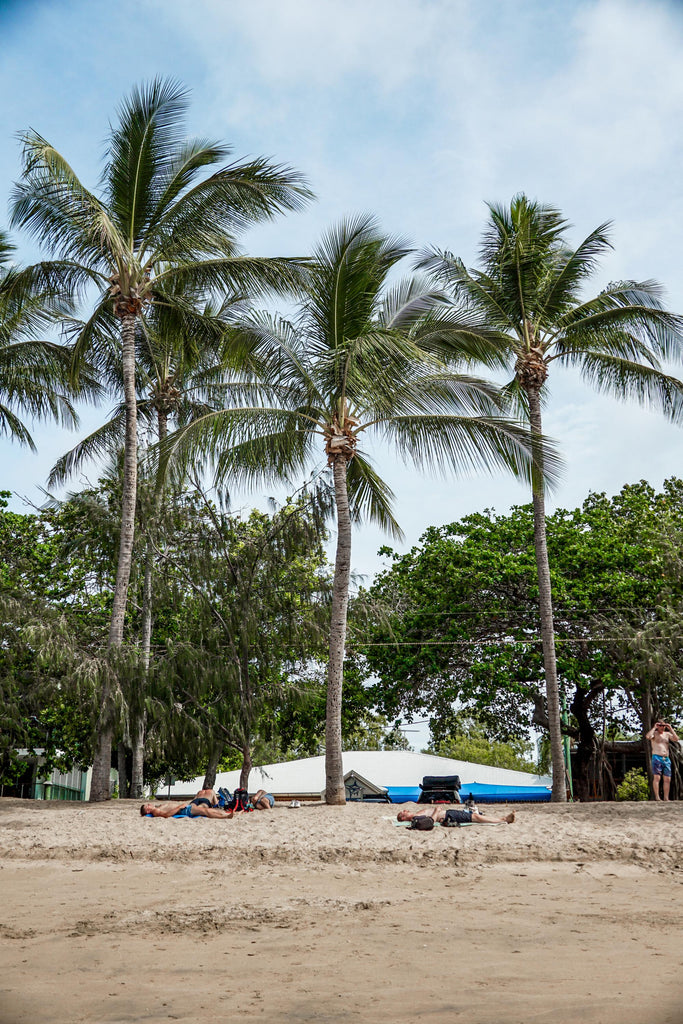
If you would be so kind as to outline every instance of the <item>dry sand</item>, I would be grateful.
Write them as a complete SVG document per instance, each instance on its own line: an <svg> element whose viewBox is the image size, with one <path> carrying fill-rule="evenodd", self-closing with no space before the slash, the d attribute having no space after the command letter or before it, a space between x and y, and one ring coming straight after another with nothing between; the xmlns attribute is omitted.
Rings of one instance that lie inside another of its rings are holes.
<svg viewBox="0 0 683 1024"><path fill-rule="evenodd" d="M476 826L416 833L392 825L390 805L307 806L246 815L231 821L142 819L129 800L95 805L0 800L0 1024L84 1024L182 1021L190 1024L231 1021L397 1024L416 1020L476 1024L682 1024L683 1020L683 805L621 804L520 807L514 826Z"/></svg>

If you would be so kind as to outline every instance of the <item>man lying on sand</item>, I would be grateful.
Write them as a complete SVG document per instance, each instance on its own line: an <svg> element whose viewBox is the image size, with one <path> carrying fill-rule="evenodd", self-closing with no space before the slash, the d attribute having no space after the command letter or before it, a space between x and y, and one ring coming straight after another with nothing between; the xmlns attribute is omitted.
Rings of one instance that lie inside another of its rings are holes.
<svg viewBox="0 0 683 1024"><path fill-rule="evenodd" d="M397 821L411 821L414 817L422 815L430 817L437 823L442 823L448 811L450 820L462 823L473 823L492 824L505 823L512 824L515 820L515 812L513 811L503 817L494 817L482 815L478 811L466 809L460 806L452 807L445 805L430 805L414 803L404 805L397 815Z"/></svg>
<svg viewBox="0 0 683 1024"><path fill-rule="evenodd" d="M170 818L184 810L192 817L199 816L224 819L233 817L234 811L219 807L219 798L213 789L203 789L198 792L193 800L180 803L142 804L140 810L141 816L150 815L156 817ZM270 810L274 805L274 796L261 789L250 797L251 809L258 810Z"/></svg>
<svg viewBox="0 0 683 1024"><path fill-rule="evenodd" d="M188 808L187 813L190 817L202 816L211 818L231 819L234 811L218 808L218 796L213 789L203 789L198 792L193 800L180 803L155 805L150 803L142 803L140 810L141 816L150 815L154 817L169 818Z"/></svg>
<svg viewBox="0 0 683 1024"><path fill-rule="evenodd" d="M275 799L273 795L260 788L257 792L250 797L251 803L255 810L270 810L274 805Z"/></svg>

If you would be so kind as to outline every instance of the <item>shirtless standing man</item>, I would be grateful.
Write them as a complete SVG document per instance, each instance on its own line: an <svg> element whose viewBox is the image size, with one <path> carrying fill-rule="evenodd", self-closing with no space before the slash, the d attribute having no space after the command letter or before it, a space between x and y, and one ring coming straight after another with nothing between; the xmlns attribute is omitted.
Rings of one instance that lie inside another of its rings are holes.
<svg viewBox="0 0 683 1024"><path fill-rule="evenodd" d="M515 820L515 812L512 811L503 817L493 817L482 815L478 811L465 809L461 806L450 807L446 805L430 805L411 803L401 809L397 816L397 821L411 821L414 817L422 815L432 817L436 824L444 821L447 811L455 812L451 817L462 823L472 823L493 824L505 823L512 824Z"/></svg>
<svg viewBox="0 0 683 1024"><path fill-rule="evenodd" d="M669 746L671 742L678 742L679 738L670 725L660 719L645 736L651 742L654 796L656 801L669 801L669 794L671 779L671 763ZM660 776L662 780L663 798L659 796L659 784Z"/></svg>

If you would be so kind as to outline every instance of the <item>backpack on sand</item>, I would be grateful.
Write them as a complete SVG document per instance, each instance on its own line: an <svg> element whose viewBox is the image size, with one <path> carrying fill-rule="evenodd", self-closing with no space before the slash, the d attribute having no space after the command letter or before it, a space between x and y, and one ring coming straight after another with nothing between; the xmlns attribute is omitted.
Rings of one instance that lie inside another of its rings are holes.
<svg viewBox="0 0 683 1024"><path fill-rule="evenodd" d="M253 810L249 797L248 791L244 789L239 788L234 791L232 798L228 804L227 809L235 811L240 811L245 812Z"/></svg>
<svg viewBox="0 0 683 1024"><path fill-rule="evenodd" d="M435 824L433 817L426 815L419 815L412 818L410 825L410 828L416 830L432 830Z"/></svg>

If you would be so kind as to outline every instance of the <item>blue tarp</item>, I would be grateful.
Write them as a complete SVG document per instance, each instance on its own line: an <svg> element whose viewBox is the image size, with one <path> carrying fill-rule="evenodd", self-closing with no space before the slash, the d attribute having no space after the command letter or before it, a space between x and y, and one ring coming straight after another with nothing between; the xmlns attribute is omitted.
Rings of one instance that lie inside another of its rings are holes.
<svg viewBox="0 0 683 1024"><path fill-rule="evenodd" d="M550 801L551 795L551 789L543 785L527 786L509 786L489 784L472 783L467 785L463 784L460 793L461 798L464 803L471 794L476 803L529 802L539 802Z"/></svg>
<svg viewBox="0 0 683 1024"><path fill-rule="evenodd" d="M476 783L462 784L460 793L461 799L464 803L471 794L476 803L535 802L541 802L550 801L551 793L550 789L544 786L508 786ZM417 801L421 792L419 786L414 788L400 787L388 787L387 792L392 803L402 803L410 801Z"/></svg>

